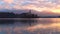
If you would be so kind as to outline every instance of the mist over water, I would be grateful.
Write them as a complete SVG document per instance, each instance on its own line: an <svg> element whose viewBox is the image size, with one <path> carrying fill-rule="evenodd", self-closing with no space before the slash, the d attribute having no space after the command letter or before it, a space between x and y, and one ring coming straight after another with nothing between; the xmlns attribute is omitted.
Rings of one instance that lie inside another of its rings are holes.
<svg viewBox="0 0 60 34"><path fill-rule="evenodd" d="M24 18L26 19L22 18L17 18L19 19L15 18L13 19L0 19L0 34L60 34L60 18L32 18L28 19L30 18Z"/></svg>

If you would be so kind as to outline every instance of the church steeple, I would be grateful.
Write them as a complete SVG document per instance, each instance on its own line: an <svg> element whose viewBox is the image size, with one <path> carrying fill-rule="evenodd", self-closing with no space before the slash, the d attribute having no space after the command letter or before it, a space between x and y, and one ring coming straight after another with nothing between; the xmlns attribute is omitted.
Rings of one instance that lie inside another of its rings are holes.
<svg viewBox="0 0 60 34"><path fill-rule="evenodd" d="M31 14L31 10L29 10L29 14Z"/></svg>

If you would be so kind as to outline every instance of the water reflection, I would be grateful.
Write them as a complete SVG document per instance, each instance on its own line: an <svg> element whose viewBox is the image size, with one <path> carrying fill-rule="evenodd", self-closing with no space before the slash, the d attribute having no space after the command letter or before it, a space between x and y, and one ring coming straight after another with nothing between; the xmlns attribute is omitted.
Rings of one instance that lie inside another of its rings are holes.
<svg viewBox="0 0 60 34"><path fill-rule="evenodd" d="M0 30L0 34L60 34L60 18L38 18L34 19L20 19L16 20L16 19L11 20L13 19L7 20L0 20L0 24L2 23L3 24L7 24L5 23L9 24L13 24L11 25L6 25L8 26L4 25L0 25Z"/></svg>
<svg viewBox="0 0 60 34"><path fill-rule="evenodd" d="M34 26L35 22L36 24L38 20L19 20L20 23L32 26L32 23Z"/></svg>
<svg viewBox="0 0 60 34"><path fill-rule="evenodd" d="M13 24L14 22L14 20L0 20L0 24Z"/></svg>

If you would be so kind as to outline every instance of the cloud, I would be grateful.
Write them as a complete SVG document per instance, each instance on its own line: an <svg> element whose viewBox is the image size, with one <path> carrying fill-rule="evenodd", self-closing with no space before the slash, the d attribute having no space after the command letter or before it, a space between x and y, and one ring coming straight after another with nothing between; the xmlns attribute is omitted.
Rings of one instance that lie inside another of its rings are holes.
<svg viewBox="0 0 60 34"><path fill-rule="evenodd" d="M9 4L14 2L12 1L14 0L2 0L6 3L10 3Z"/></svg>
<svg viewBox="0 0 60 34"><path fill-rule="evenodd" d="M60 0L0 0L0 5L2 8L9 9L13 9L11 8L18 9L32 9L40 11L41 10L45 10L50 9L48 10L53 9L58 9L56 8L60 9Z"/></svg>

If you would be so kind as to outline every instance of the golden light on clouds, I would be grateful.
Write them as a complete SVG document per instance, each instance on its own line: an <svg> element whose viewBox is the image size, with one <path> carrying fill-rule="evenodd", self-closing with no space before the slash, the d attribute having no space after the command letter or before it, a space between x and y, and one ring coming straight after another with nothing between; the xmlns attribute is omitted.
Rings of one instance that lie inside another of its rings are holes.
<svg viewBox="0 0 60 34"><path fill-rule="evenodd" d="M52 12L56 13L60 13L60 9L51 9Z"/></svg>

